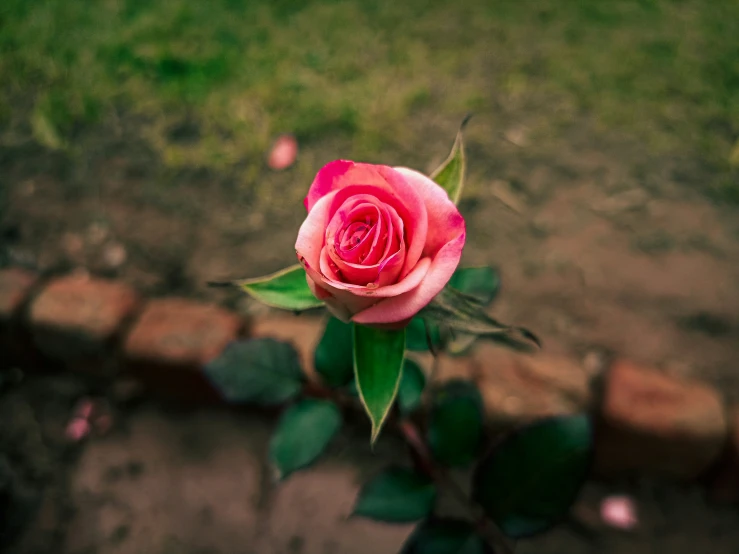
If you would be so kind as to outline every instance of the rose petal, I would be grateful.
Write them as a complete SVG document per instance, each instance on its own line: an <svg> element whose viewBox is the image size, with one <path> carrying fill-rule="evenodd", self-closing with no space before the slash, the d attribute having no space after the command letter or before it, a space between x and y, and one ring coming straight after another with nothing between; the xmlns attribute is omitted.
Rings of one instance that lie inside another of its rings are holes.
<svg viewBox="0 0 739 554"><path fill-rule="evenodd" d="M346 291L338 289L330 284L316 269L308 265L303 260L303 264L310 283L310 279L315 284L331 296L323 298L324 302L330 307L336 310L337 317L342 318L338 314L345 314L346 318L344 321L348 321L350 316L371 306L378 301L377 299L369 297L352 294Z"/></svg>
<svg viewBox="0 0 739 554"><path fill-rule="evenodd" d="M387 298L381 302L353 316L352 321L362 324L371 324L399 322L412 317L430 302L446 285L459 264L465 241L464 227L462 227L462 233L453 240L442 247L435 256L426 275L417 287L403 294Z"/></svg>
<svg viewBox="0 0 739 554"><path fill-rule="evenodd" d="M361 309L365 309L381 299L400 295L417 287L425 277L431 265L431 258L423 258L409 275L402 280L395 284L374 289L364 286L348 284L333 280L326 275L313 269L311 273L306 267L306 271L315 279L318 275L318 284L338 299L344 299L348 302L357 302L351 297L368 297L373 301L365 304ZM355 313L362 310L356 310Z"/></svg>
<svg viewBox="0 0 739 554"><path fill-rule="evenodd" d="M395 167L395 171L401 174L419 193L423 199L426 206L428 217L428 230L425 247L423 251L423 255L432 255L450 240L449 230L464 227L464 221L456 206L449 198L445 190L428 177L414 170L403 167Z"/></svg>
<svg viewBox="0 0 739 554"><path fill-rule="evenodd" d="M344 305L334 298L329 291L316 284L307 271L306 273L306 280L309 287L314 296L320 300L324 301L327 308L333 315L345 323L351 322L351 312Z"/></svg>
<svg viewBox="0 0 739 554"><path fill-rule="evenodd" d="M369 203L360 202L358 206L345 210L345 206L352 203L354 199L350 200L334 215L327 232L327 242L321 255L320 269L324 276L344 283L367 286L373 289L394 284L399 278L405 258L406 250L403 241L403 222L393 208L374 199L371 200L379 205L374 206L379 217L366 209ZM353 220L357 217L362 218L365 213L368 217L377 216L374 227L382 236L367 252L366 258L355 261L353 256L345 256L342 251L342 242L346 233L345 228L337 232L336 228L338 224L351 227L355 225Z"/></svg>
<svg viewBox="0 0 739 554"><path fill-rule="evenodd" d="M295 248L299 260L305 259L307 264L313 268L319 268L320 255L324 245L324 238L329 218L329 211L336 193L337 192L333 192L322 198L315 204L300 227L296 241Z"/></svg>
<svg viewBox="0 0 739 554"><path fill-rule="evenodd" d="M394 207L405 223L406 233L406 258L401 275L401 279L409 273L421 257L425 245L428 228L428 220L426 204L420 193L422 190L407 181L402 174L387 166L359 163L343 160L337 160L326 165L318 173L305 199L304 203L309 213L320 199L331 192L348 188L359 187L348 194L342 194L334 209L339 208L345 200L354 195L365 193L378 196L381 201ZM377 192L381 190L385 193L381 195Z"/></svg>

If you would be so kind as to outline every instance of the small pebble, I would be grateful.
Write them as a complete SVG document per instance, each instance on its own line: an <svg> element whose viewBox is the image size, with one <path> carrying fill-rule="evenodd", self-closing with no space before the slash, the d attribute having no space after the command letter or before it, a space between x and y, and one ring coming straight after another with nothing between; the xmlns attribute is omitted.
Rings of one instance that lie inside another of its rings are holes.
<svg viewBox="0 0 739 554"><path fill-rule="evenodd" d="M62 242L62 247L67 255L73 258L77 258L83 251L84 247L84 243L81 236L75 233L68 232L63 235Z"/></svg>
<svg viewBox="0 0 739 554"><path fill-rule="evenodd" d="M139 382L133 379L127 378L122 378L111 385L110 393L110 397L115 404L124 406L132 404L144 398L145 391L143 385Z"/></svg>
<svg viewBox="0 0 739 554"><path fill-rule="evenodd" d="M109 230L107 226L100 222L96 222L91 224L87 232L87 239L88 243L95 246L102 244L107 238L109 234Z"/></svg>
<svg viewBox="0 0 739 554"><path fill-rule="evenodd" d="M121 244L117 242L111 242L104 248L102 256L104 261L107 266L114 269L119 267L126 261L127 255L125 247Z"/></svg>
<svg viewBox="0 0 739 554"><path fill-rule="evenodd" d="M107 413L101 415L94 420L94 424L95 432L99 435L106 435L110 431L113 426L113 419L111 415Z"/></svg>

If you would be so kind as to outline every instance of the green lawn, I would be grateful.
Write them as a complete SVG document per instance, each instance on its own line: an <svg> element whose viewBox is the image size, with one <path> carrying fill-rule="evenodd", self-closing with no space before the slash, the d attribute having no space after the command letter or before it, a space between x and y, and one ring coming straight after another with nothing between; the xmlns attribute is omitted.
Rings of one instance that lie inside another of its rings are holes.
<svg viewBox="0 0 739 554"><path fill-rule="evenodd" d="M337 155L373 160L428 159L429 130L446 128L445 140L451 140L454 123L468 111L495 114L495 121L523 121L530 128L532 140L544 143L578 121L587 120L595 136L615 136L637 143L654 157L692 159L709 173L712 182L695 184L739 198L739 148L739 3L735 0L461 0L444 2L424 0L305 0L3 0L0 4L0 140L8 144L30 135L50 148L73 149L81 131L123 115L137 120L141 135L169 166L202 166L216 170L238 166L248 180L277 132L293 131L304 144L323 141L342 146ZM482 144L487 140L480 131L475 140Z"/></svg>

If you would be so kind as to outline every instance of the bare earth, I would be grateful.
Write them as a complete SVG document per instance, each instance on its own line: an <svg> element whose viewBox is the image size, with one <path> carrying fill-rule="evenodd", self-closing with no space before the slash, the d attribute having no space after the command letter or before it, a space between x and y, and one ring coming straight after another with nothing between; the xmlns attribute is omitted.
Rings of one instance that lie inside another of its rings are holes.
<svg viewBox="0 0 739 554"><path fill-rule="evenodd" d="M739 221L734 210L716 205L676 181L668 171L639 180L626 169L631 151L588 146L573 139L569 148L555 158L521 156L519 146L501 140L493 154L470 141L471 179L462 207L469 226L464 265L492 264L500 267L504 286L495 309L498 318L534 329L549 351L578 355L595 346L660 368L667 372L713 382L728 398L739 401ZM261 417L208 412L183 414L148 405L120 415L114 433L77 449L64 446L58 438L74 400L84 391L61 381L33 380L3 399L2 439L8 451L25 465L32 488L51 491L31 532L12 552L82 554L390 553L397 550L410 529L346 520L359 479L403 452L391 439L370 458L363 428L346 431L325 462L274 490L264 460L271 422ZM227 177L194 173L164 175L146 151L112 145L82 164L29 147L2 152L0 170L9 203L1 222L6 257L48 270L85 266L102 275L123 277L153 295L190 294L252 309L244 300L205 287L206 280L259 275L293 263L293 236L304 214L299 201L307 188L305 163L316 169L331 157L318 148L301 153L304 169L266 175L259 199L230 186ZM698 492L645 483L611 485L609 489L634 493L642 509L642 527L636 534L597 533L592 537L569 525L517 548L521 554L738 552L739 542L737 512L706 507ZM593 484L583 495L592 510L604 488ZM38 437L32 445L18 437Z"/></svg>

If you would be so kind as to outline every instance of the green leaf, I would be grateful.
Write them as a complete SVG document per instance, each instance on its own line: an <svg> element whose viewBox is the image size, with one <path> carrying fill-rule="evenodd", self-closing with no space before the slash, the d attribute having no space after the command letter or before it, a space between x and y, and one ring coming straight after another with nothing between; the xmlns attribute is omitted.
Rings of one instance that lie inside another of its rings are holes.
<svg viewBox="0 0 739 554"><path fill-rule="evenodd" d="M446 351L452 356L461 356L467 353L476 341L478 337L474 335L459 333L458 332L453 334L453 338L449 340L446 346Z"/></svg>
<svg viewBox="0 0 739 554"><path fill-rule="evenodd" d="M420 475L409 469L396 467L385 470L376 476L361 489L353 514L379 521L398 523L412 522L424 518L432 511L436 497L436 488L433 482L425 476Z"/></svg>
<svg viewBox="0 0 739 554"><path fill-rule="evenodd" d="M307 284L305 271L301 265L297 264L270 275L258 278L231 281L227 282L209 282L209 286L236 286L257 300L271 307L294 311L300 311L323 306L323 302L317 299L313 294Z"/></svg>
<svg viewBox="0 0 739 554"><path fill-rule="evenodd" d="M460 268L455 271L447 285L474 298L484 305L489 305L496 296L500 288L500 278L498 273L494 268L487 266L480 267Z"/></svg>
<svg viewBox="0 0 739 554"><path fill-rule="evenodd" d="M293 398L301 391L304 381L304 375L301 368L298 354L293 346L287 343L269 338L262 338L234 342L229 345L220 356L205 366L205 374L225 399L234 403L252 403L265 406L269 406L281 404Z"/></svg>
<svg viewBox="0 0 739 554"><path fill-rule="evenodd" d="M428 431L428 442L436 460L448 466L463 466L472 462L478 454L483 436L483 402L478 388L472 383L465 381L449 381L444 387L435 392L432 401Z"/></svg>
<svg viewBox="0 0 739 554"><path fill-rule="evenodd" d="M438 518L431 518L417 527L413 534L409 537L402 549L401 554L494 554L492 550L476 532L468 522L459 520Z"/></svg>
<svg viewBox="0 0 739 554"><path fill-rule="evenodd" d="M314 358L315 368L328 386L339 387L348 384L353 378L353 372L352 325L344 323L332 316L327 323L322 337L315 351Z"/></svg>
<svg viewBox="0 0 739 554"><path fill-rule="evenodd" d="M354 370L358 393L372 424L371 443L375 442L389 413L398 391L404 359L406 334L404 330L390 330L378 329L354 324Z"/></svg>
<svg viewBox="0 0 739 554"><path fill-rule="evenodd" d="M530 351L540 346L538 338L531 332L523 328L503 324L493 319L487 314L485 306L478 300L451 287L447 286L424 308L419 312L419 316L441 324L450 329L452 333L464 335L476 335L508 346L519 350Z"/></svg>
<svg viewBox="0 0 739 554"><path fill-rule="evenodd" d="M446 191L450 199L456 204L459 202L464 183L466 165L463 140L463 130L471 116L467 116L461 124L451 151L447 158L429 177Z"/></svg>
<svg viewBox="0 0 739 554"><path fill-rule="evenodd" d="M584 415L555 417L538 422L511 435L481 461L475 471L473 491L475 498L490 516L509 537L516 538L530 536L545 531L565 517L576 498L589 472L592 455L592 427L589 418Z"/></svg>
<svg viewBox="0 0 739 554"><path fill-rule="evenodd" d="M279 421L278 427L271 440L269 451L270 461L276 466L280 479L284 479L290 474L309 465L317 459L340 428L342 420L340 412L335 404L327 400L305 399L287 409Z"/></svg>
<svg viewBox="0 0 739 554"><path fill-rule="evenodd" d="M426 379L424 374L420 367L412 360L406 359L403 366L403 370L398 393L398 402L401 412L408 414L414 411L420 405L423 391L425 386Z"/></svg>
<svg viewBox="0 0 739 554"><path fill-rule="evenodd" d="M431 347L436 351L442 350L443 344L440 330L438 325L429 321L425 322L422 317L413 317L407 327L406 346L408 350L418 352L424 352L429 350L429 340L431 343Z"/></svg>

